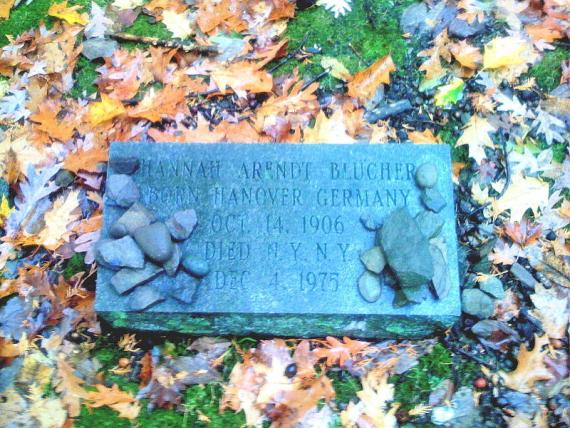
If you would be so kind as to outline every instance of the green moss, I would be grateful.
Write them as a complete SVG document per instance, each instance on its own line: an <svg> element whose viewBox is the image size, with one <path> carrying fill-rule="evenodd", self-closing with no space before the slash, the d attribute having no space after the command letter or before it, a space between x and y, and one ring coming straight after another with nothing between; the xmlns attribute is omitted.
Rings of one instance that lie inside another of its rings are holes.
<svg viewBox="0 0 570 428"><path fill-rule="evenodd" d="M75 70L75 83L70 93L72 97L79 98L91 95L97 91L97 87L94 83L98 76L96 69L101 65L95 61L90 61L81 55L77 62Z"/></svg>
<svg viewBox="0 0 570 428"><path fill-rule="evenodd" d="M361 383L357 377L352 376L345 371L342 372L332 373L328 376L332 379L334 389L336 394L336 402L339 403L348 404L350 400L356 398L356 393L362 389Z"/></svg>
<svg viewBox="0 0 570 428"><path fill-rule="evenodd" d="M224 390L220 384L208 384L206 385L196 385L187 389L184 394L184 413L182 426L197 427L219 428L234 427L246 427L244 412L236 413L229 411L221 412L219 407L221 398Z"/></svg>
<svg viewBox="0 0 570 428"><path fill-rule="evenodd" d="M83 253L76 253L68 260L64 269L63 274L65 279L68 280L74 275L85 270L84 257Z"/></svg>
<svg viewBox="0 0 570 428"><path fill-rule="evenodd" d="M438 343L434 347L431 353L420 358L417 366L416 366L403 375L399 376L392 376L390 381L395 383L395 401L401 403L403 409L410 409L420 403L425 403L431 391L451 375L451 371L452 357L450 352L442 345Z"/></svg>
<svg viewBox="0 0 570 428"><path fill-rule="evenodd" d="M570 58L570 49L566 47L559 47L554 50L546 52L542 60L530 69L530 75L536 78L536 81L539 87L545 91L550 92L560 84L561 74L561 63L562 61Z"/></svg>
<svg viewBox="0 0 570 428"><path fill-rule="evenodd" d="M451 119L437 134L441 139L443 143L447 144L451 147L452 151L452 160L456 162L462 162L469 163L468 150L467 146L461 146L457 147L456 144L457 141L462 132L462 127L460 123Z"/></svg>
<svg viewBox="0 0 570 428"><path fill-rule="evenodd" d="M8 43L7 35L17 36L30 29L38 26L41 20L46 20L48 10L53 1L54 0L35 0L28 5L22 4L11 11L9 19L0 22L0 45L3 46Z"/></svg>
<svg viewBox="0 0 570 428"><path fill-rule="evenodd" d="M132 25L124 30L125 33L131 34L142 37L148 37L157 38L163 40L168 40L172 38L172 34L162 22L151 23L151 17L140 14L136 19ZM132 50L137 48L142 49L148 49L149 45L144 43L134 42L122 42L121 46L127 49Z"/></svg>
<svg viewBox="0 0 570 428"><path fill-rule="evenodd" d="M407 44L399 28L399 18L404 7L414 0L355 0L352 5L352 11L336 19L333 14L321 7L314 6L298 13L296 17L289 22L285 37L289 39L289 52L297 49L306 37L306 48L318 47L322 52L302 63L298 61L290 61L276 71L277 75L291 72L295 67L299 67L300 74L308 79L322 72L320 61L323 56L333 57L343 63L351 73L364 69L381 57L390 54L398 66L403 65ZM323 87L330 89L340 82L332 77L327 77L321 81Z"/></svg>

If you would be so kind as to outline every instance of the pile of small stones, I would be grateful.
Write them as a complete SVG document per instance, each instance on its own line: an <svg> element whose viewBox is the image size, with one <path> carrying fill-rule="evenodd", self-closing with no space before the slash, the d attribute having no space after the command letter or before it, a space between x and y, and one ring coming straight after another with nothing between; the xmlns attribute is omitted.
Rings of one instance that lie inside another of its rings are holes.
<svg viewBox="0 0 570 428"><path fill-rule="evenodd" d="M209 273L208 263L192 254L183 254L184 243L189 239L197 224L197 217L194 209L178 211L165 221L159 221L155 215L140 202L140 192L131 175L138 169L138 160L134 158L120 158L110 161L110 167L117 173L109 177L106 184L106 203L119 207L125 210L116 222L109 227L110 239L101 239L96 246L96 259L104 267L117 271L110 280L111 284L120 295L128 295L130 310L143 310L165 299L161 292L152 287L139 287L164 273L174 278L181 267L198 281ZM188 287L188 290L176 289L169 295L186 303L191 303L197 287Z"/></svg>
<svg viewBox="0 0 570 428"><path fill-rule="evenodd" d="M359 279L358 288L363 299L371 303L376 302L381 296L383 279L392 283L396 291L394 305L401 306L410 303L419 303L429 296L430 291L428 285L431 281L435 295L440 299L445 297L449 290L447 267L447 256L445 241L439 236L445 221L438 213L447 205L443 197L436 188L438 173L436 166L430 163L425 163L416 170L416 183L421 190L420 198L425 209L413 217L406 208L400 208L391 213L381 225L368 218L363 218L362 222L367 229L375 231L377 245L362 253L360 258L366 270Z"/></svg>

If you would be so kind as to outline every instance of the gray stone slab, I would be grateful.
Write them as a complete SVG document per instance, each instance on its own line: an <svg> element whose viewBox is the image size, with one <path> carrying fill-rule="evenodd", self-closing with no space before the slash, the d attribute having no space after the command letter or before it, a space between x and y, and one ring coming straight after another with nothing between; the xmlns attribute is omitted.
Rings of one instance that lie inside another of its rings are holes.
<svg viewBox="0 0 570 428"><path fill-rule="evenodd" d="M123 295L117 292L110 281L115 272L100 266L98 271L96 310L116 326L148 330L167 330L198 334L215 334L304 336L345 335L356 337L423 337L450 326L461 314L450 149L444 145L389 144L385 145L218 144L112 143L109 158L138 158L140 167L131 175L140 191L140 202L157 215L157 221L165 222L177 211L195 209L197 216L197 225L188 239L180 243L183 257L189 255L207 262L209 274L198 280L181 267L174 277L163 274ZM419 303L397 307L393 305L395 291L381 275L384 285L379 299L370 303L359 293L358 280L365 270L359 255L375 246L375 231L365 228L362 218L372 218L376 224L399 207L406 207L413 218L424 209L414 177L415 167L427 162L435 164L440 174L436 188L446 203L439 214L444 220L439 237L446 243L450 291L441 301L432 295ZM102 237L109 238L109 228L125 212L124 208L105 203ZM132 305L132 295L152 286L151 300L146 297L141 304ZM110 167L108 178L117 173Z"/></svg>

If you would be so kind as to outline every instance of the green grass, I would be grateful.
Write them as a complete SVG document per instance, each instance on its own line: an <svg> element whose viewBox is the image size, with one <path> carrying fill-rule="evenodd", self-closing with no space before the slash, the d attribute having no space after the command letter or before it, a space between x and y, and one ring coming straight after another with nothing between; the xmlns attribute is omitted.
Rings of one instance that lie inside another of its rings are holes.
<svg viewBox="0 0 570 428"><path fill-rule="evenodd" d="M357 392L361 390L362 388L360 380L356 377L350 375L345 371L328 374L330 378L331 378L336 395L336 402L339 403L348 404L351 399L354 400Z"/></svg>
<svg viewBox="0 0 570 428"><path fill-rule="evenodd" d="M559 47L552 51L547 51L544 55L543 59L537 64L531 68L529 74L536 78L537 85L546 92L550 92L560 84L561 74L561 62L570 58L570 49L565 47Z"/></svg>
<svg viewBox="0 0 570 428"><path fill-rule="evenodd" d="M289 74L295 67L299 67L300 75L308 79L324 71L319 62L323 56L333 57L343 63L351 73L364 69L381 57L390 54L398 67L403 65L407 44L399 28L399 17L404 7L414 0L353 0L352 11L339 18L334 18L333 14L322 7L313 6L301 12L289 23L285 36L289 41L288 51L296 50L306 37L306 48L319 47L322 53L312 56L309 61L301 62L294 60L279 68L275 74ZM330 89L340 82L332 77L327 77L321 81L323 87Z"/></svg>
<svg viewBox="0 0 570 428"><path fill-rule="evenodd" d="M67 281L74 275L85 270L84 257L83 253L76 253L68 260L63 272L64 277Z"/></svg>

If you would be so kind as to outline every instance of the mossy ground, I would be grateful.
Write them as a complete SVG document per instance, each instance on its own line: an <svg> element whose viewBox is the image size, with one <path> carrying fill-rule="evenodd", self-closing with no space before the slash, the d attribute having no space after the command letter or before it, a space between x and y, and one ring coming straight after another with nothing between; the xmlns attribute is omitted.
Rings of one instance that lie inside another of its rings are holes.
<svg viewBox="0 0 570 428"><path fill-rule="evenodd" d="M305 47L320 49L320 53L312 56L309 60L301 61L291 60L277 70L275 74L285 74L298 67L301 76L310 79L323 71L320 62L323 56L335 57L352 73L364 69L383 56L390 54L397 66L402 66L408 42L403 38L399 25L399 18L403 9L415 0L353 0L352 11L341 17L337 18L323 8L314 6L298 13L288 26L285 36L289 41L288 52L296 50L303 42ZM332 89L339 81L331 77L326 77L321 82L322 88Z"/></svg>
<svg viewBox="0 0 570 428"><path fill-rule="evenodd" d="M561 74L561 62L570 58L570 48L560 46L554 50L545 52L543 59L539 63L532 67L529 74L536 79L538 85L543 91L550 92L560 84Z"/></svg>

